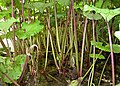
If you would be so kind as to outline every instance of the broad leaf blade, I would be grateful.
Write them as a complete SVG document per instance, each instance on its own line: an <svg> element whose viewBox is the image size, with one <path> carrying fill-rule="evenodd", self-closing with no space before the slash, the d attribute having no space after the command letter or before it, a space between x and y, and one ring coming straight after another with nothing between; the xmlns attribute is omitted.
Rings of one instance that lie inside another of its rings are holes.
<svg viewBox="0 0 120 86"><path fill-rule="evenodd" d="M104 46L102 44L104 43L100 42L95 42L91 41L91 45L92 45L99 49L103 51L110 52L110 45L108 44ZM112 44L114 54L115 53L120 53L120 45L116 44Z"/></svg>
<svg viewBox="0 0 120 86"><path fill-rule="evenodd" d="M16 32L17 37L20 39L25 39L35 35L36 34L42 31L44 27L44 25L40 25L39 21L37 21L35 22L30 24L26 23L23 23L22 25L22 29L17 31Z"/></svg>
<svg viewBox="0 0 120 86"><path fill-rule="evenodd" d="M16 81L20 76L23 70L21 66L22 65L23 65L25 61L26 55L23 54L21 55L16 56L14 62L10 62L10 58L6 58L5 60L6 60L4 65L0 65L0 71L4 72L5 73L14 80ZM6 77L4 77L0 76L1 77L2 77L3 82L9 83L13 83Z"/></svg>
<svg viewBox="0 0 120 86"><path fill-rule="evenodd" d="M93 18L93 13L87 12L83 12L83 15L87 17L88 19L92 20ZM94 16L94 20L98 20L102 18L103 17L99 14L95 13Z"/></svg>
<svg viewBox="0 0 120 86"><path fill-rule="evenodd" d="M70 4L70 0L56 0L63 6L68 6Z"/></svg>
<svg viewBox="0 0 120 86"><path fill-rule="evenodd" d="M36 9L40 11L42 14L43 12L45 9L45 8L51 6L52 3L46 3L38 2L34 2L30 4L26 4L25 7L31 9L35 10Z"/></svg>
<svg viewBox="0 0 120 86"><path fill-rule="evenodd" d="M86 13L86 11L90 12L91 11L95 11L97 13L101 14L106 21L108 22L115 16L119 14L120 14L120 8L117 8L113 10L107 9L101 9L93 6L85 5L83 11L85 11Z"/></svg>
<svg viewBox="0 0 120 86"><path fill-rule="evenodd" d="M3 32L7 33L7 32L11 25L15 22L20 22L14 18L10 18L12 19L8 19L8 20L4 22L0 22L0 28Z"/></svg>

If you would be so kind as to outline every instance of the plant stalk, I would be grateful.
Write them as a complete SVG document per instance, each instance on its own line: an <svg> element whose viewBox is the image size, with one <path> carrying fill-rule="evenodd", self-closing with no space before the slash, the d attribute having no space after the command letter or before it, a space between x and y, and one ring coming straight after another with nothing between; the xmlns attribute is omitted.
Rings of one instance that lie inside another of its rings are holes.
<svg viewBox="0 0 120 86"><path fill-rule="evenodd" d="M22 6L22 21L25 22L24 11L24 1L26 0L22 0L21 2Z"/></svg>
<svg viewBox="0 0 120 86"><path fill-rule="evenodd" d="M57 19L56 6L56 0L54 0L54 13L55 17L56 29L56 36L58 48L59 53L61 53L59 40L58 28Z"/></svg>
<svg viewBox="0 0 120 86"><path fill-rule="evenodd" d="M78 76L79 74L79 68L78 55L78 48L77 37L76 24L75 15L74 10L73 6L74 8L74 0L70 0L72 1L72 11L71 11L73 15L72 14L73 18L74 28L74 36L75 38L74 43L75 47L76 59L76 64Z"/></svg>
<svg viewBox="0 0 120 86"><path fill-rule="evenodd" d="M82 48L81 57L80 70L80 77L82 77L82 73L83 63L83 57L85 44L85 39L86 31L88 20L86 17L85 22L85 23L83 35Z"/></svg>
<svg viewBox="0 0 120 86"><path fill-rule="evenodd" d="M12 17L15 17L14 10L14 0L11 0L12 6Z"/></svg>
<svg viewBox="0 0 120 86"><path fill-rule="evenodd" d="M91 79L90 86L92 86L92 83L94 75L95 63L95 46L93 46L93 63L92 74ZM93 41L95 42L96 41L95 36L95 28L94 17L94 13L93 16L92 21L92 25L93 29L92 27L93 31Z"/></svg>
<svg viewBox="0 0 120 86"><path fill-rule="evenodd" d="M48 31L48 35L50 35L50 39L52 50L54 61L56 66L59 71L60 71L60 69L57 63L57 62L54 49L52 39L52 37L49 30Z"/></svg>
<svg viewBox="0 0 120 86"><path fill-rule="evenodd" d="M107 24L109 37L110 48L111 54L111 59L112 71L112 80L113 86L115 86L115 79L114 66L114 58L113 54L112 41L111 36L109 23L107 22L106 21Z"/></svg>

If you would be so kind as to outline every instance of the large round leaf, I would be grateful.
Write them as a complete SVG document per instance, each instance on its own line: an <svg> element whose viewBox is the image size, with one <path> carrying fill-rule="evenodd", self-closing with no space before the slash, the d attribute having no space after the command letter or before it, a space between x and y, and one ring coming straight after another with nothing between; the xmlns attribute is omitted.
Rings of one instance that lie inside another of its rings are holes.
<svg viewBox="0 0 120 86"><path fill-rule="evenodd" d="M17 37L20 39L25 39L35 35L36 34L42 31L44 27L44 25L40 25L39 21L36 21L36 22L28 24L29 23L23 23L22 25L22 29L17 31L16 32Z"/></svg>

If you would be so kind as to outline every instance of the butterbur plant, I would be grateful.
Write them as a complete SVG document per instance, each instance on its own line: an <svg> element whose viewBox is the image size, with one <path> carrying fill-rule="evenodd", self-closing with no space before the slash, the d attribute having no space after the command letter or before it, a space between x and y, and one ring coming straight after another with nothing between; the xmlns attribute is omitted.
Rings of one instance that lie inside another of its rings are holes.
<svg viewBox="0 0 120 86"><path fill-rule="evenodd" d="M112 81L113 83L111 84L115 85L115 79L114 66L114 61L113 50L112 41L111 34L110 27L108 22L115 16L119 14L120 14L120 8L114 9L115 10L103 9L97 8L93 6L89 7L91 6L85 5L83 11L86 11L84 12L89 11L90 12L91 11L95 11L95 13L99 13L101 16L102 14L102 16L104 19L107 25L109 37L109 43L110 47L109 47L111 54L111 58L112 72ZM104 49L102 46L101 44L101 49ZM89 16L87 17L91 18L92 16L91 17ZM99 46L97 43L96 46ZM86 15L85 14L85 16L86 16ZM99 16L99 15L98 14L98 16ZM95 45L94 44L94 46L95 46ZM107 49L106 48L106 50L107 50Z"/></svg>
<svg viewBox="0 0 120 86"><path fill-rule="evenodd" d="M35 86L54 86L52 85L59 86L83 86L81 85L90 86L94 85L103 86L110 86L110 85L114 86L119 83L120 83L119 78L119 60L120 47L119 43L120 37L120 33L118 29L120 29L120 5L118 4L119 0L111 0L113 1L105 0L92 0L94 1L86 0L88 1L82 0L26 0L3 0L5 1L0 0L0 30L2 33L0 36L0 42L2 47L0 49L0 85L11 86L22 86L26 85ZM10 40L13 46L12 46L9 43ZM13 48L11 51L11 47Z"/></svg>

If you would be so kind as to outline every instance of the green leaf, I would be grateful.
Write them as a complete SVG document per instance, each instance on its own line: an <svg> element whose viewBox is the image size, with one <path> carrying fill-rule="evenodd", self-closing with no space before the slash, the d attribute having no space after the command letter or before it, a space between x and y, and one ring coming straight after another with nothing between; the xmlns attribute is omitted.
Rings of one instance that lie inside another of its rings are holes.
<svg viewBox="0 0 120 86"><path fill-rule="evenodd" d="M31 9L35 10L36 9L40 11L42 14L43 12L44 11L46 7L48 7L52 5L52 3L46 3L38 2L34 2L30 4L26 4L25 7Z"/></svg>
<svg viewBox="0 0 120 86"><path fill-rule="evenodd" d="M104 46L102 44L104 43L100 42L95 42L91 41L91 45L92 45L99 49L103 51L110 52L110 45L108 44ZM115 53L120 53L120 45L116 44L112 44L114 54Z"/></svg>
<svg viewBox="0 0 120 86"><path fill-rule="evenodd" d="M87 12L83 12L83 15L87 17L88 19L92 20L93 18L93 13ZM94 20L98 20L102 18L103 17L99 14L95 13L94 16Z"/></svg>
<svg viewBox="0 0 120 86"><path fill-rule="evenodd" d="M0 56L0 63L6 62L5 61L4 57Z"/></svg>
<svg viewBox="0 0 120 86"><path fill-rule="evenodd" d="M120 7L120 0L112 0L112 5L114 5L116 7Z"/></svg>
<svg viewBox="0 0 120 86"><path fill-rule="evenodd" d="M113 10L105 9L99 9L98 13L99 11L100 13L107 22L108 22L115 16L119 14L120 14L120 8L118 8Z"/></svg>
<svg viewBox="0 0 120 86"><path fill-rule="evenodd" d="M115 37L117 37L119 40L120 42L120 31L115 31L115 35L114 33Z"/></svg>
<svg viewBox="0 0 120 86"><path fill-rule="evenodd" d="M74 9L76 9L80 8L82 11L83 7L83 2L81 0L78 5L75 1L74 5Z"/></svg>
<svg viewBox="0 0 120 86"><path fill-rule="evenodd" d="M42 25L38 22L40 21L36 21L36 22L28 24L29 23L23 23L22 25L22 29L17 29L15 32L16 36L20 39L25 39L35 35L42 31L44 27L44 25ZM8 37L6 38L11 38L13 33L13 31L9 31L11 32L7 32L7 34L5 34L1 35L2 39Z"/></svg>
<svg viewBox="0 0 120 86"><path fill-rule="evenodd" d="M62 18L67 14L63 13L58 13L57 16L57 18Z"/></svg>
<svg viewBox="0 0 120 86"><path fill-rule="evenodd" d="M96 0L95 7L101 8L102 4L103 4L103 0L98 0L97 2Z"/></svg>
<svg viewBox="0 0 120 86"><path fill-rule="evenodd" d="M6 72L6 70L3 64L0 63L0 72Z"/></svg>
<svg viewBox="0 0 120 86"><path fill-rule="evenodd" d="M9 18L10 16L11 11L12 13L12 8L7 9L9 10L2 10L0 13L0 19L4 17Z"/></svg>
<svg viewBox="0 0 120 86"><path fill-rule="evenodd" d="M23 23L22 25L22 29L17 31L16 32L17 37L20 39L25 39L35 35L36 34L42 31L44 27L44 25L40 25L39 21L37 21L35 22L30 24L26 23Z"/></svg>
<svg viewBox="0 0 120 86"><path fill-rule="evenodd" d="M113 52L116 53L120 53L120 45L116 44L111 45L113 46Z"/></svg>
<svg viewBox="0 0 120 86"><path fill-rule="evenodd" d="M20 65L18 66L13 67L13 69L11 69L6 72L6 74L14 80L20 79L19 78L22 72L21 66ZM6 77L3 78L4 82L9 83L13 83Z"/></svg>
<svg viewBox="0 0 120 86"><path fill-rule="evenodd" d="M104 19L108 22L115 16L119 14L120 14L120 8L117 8L113 10L107 9L102 9L92 6L85 5L83 11L89 11L87 12L94 11L97 13L101 14Z"/></svg>
<svg viewBox="0 0 120 86"><path fill-rule="evenodd" d="M57 0L58 2L59 3L63 6L68 6L70 4L70 0Z"/></svg>
<svg viewBox="0 0 120 86"><path fill-rule="evenodd" d="M98 48L102 50L105 50L104 46L101 45L104 43L100 42L97 42L91 41L91 45L93 45Z"/></svg>
<svg viewBox="0 0 120 86"><path fill-rule="evenodd" d="M22 54L24 55L20 55L16 56L14 62L10 62L10 58L6 58L5 60L6 60L4 65L2 64L0 64L0 71L5 73L14 80L17 80L20 76L22 72L22 67L20 66L24 64L26 55ZM1 75L0 77L1 77L3 82L10 83L12 83L8 78L4 77Z"/></svg>
<svg viewBox="0 0 120 86"><path fill-rule="evenodd" d="M26 56L27 55L19 55L15 57L15 63L18 64L24 64L24 63Z"/></svg>
<svg viewBox="0 0 120 86"><path fill-rule="evenodd" d="M109 0L105 0L102 6L104 8L110 8L111 7L111 3L113 3Z"/></svg>
<svg viewBox="0 0 120 86"><path fill-rule="evenodd" d="M0 35L3 40L5 38L10 39L12 37L13 31L8 31L10 32L5 33L1 35Z"/></svg>
<svg viewBox="0 0 120 86"><path fill-rule="evenodd" d="M116 86L120 86L120 82L119 84L115 85Z"/></svg>
<svg viewBox="0 0 120 86"><path fill-rule="evenodd" d="M20 76L22 72L22 69L20 65L16 66L14 66L13 69L9 70L7 73L12 79L17 80Z"/></svg>
<svg viewBox="0 0 120 86"><path fill-rule="evenodd" d="M0 22L0 30L1 30L6 33L7 33L7 32L11 25L15 22L20 22L14 18L10 18L12 19L8 19L8 20L4 22Z"/></svg>
<svg viewBox="0 0 120 86"><path fill-rule="evenodd" d="M105 57L104 56L99 54L95 54L95 58L101 59L105 59ZM94 54L92 54L88 55L92 58L94 58Z"/></svg>

